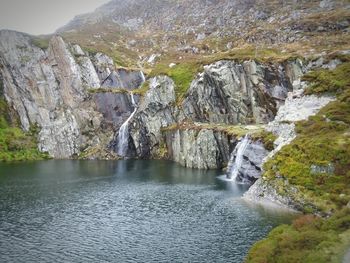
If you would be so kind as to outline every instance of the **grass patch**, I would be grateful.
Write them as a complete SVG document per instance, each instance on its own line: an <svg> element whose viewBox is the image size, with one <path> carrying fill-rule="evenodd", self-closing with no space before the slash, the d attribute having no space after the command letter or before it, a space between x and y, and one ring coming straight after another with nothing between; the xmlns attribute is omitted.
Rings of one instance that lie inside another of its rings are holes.
<svg viewBox="0 0 350 263"><path fill-rule="evenodd" d="M271 231L267 238L256 243L250 250L245 262L248 263L278 263L313 262L324 263L341 262L346 249L350 244L350 209L346 208L338 212L328 219L323 219L310 215L303 216L295 220L292 225L282 225Z"/></svg>
<svg viewBox="0 0 350 263"><path fill-rule="evenodd" d="M307 74L303 77L303 80L312 83L306 90L305 94L319 94L326 93L339 94L344 91L344 89L350 85L350 62L344 63L338 66L336 69L332 70L321 69L321 70L311 72Z"/></svg>
<svg viewBox="0 0 350 263"><path fill-rule="evenodd" d="M173 124L173 125L163 128L162 129L163 132L177 130L195 130L199 131L204 129L208 130L212 130L216 132L221 132L228 135L228 136L239 137L245 136L248 133L253 141L261 141L264 145L265 149L269 151L274 150L274 141L276 140L276 136L272 133L268 132L264 129L264 125L235 125L203 123L184 122L184 123Z"/></svg>
<svg viewBox="0 0 350 263"><path fill-rule="evenodd" d="M91 88L87 89L88 92L92 94L103 93L110 93L121 94L125 94L129 92L127 89L119 88L109 88L105 87L107 88Z"/></svg>
<svg viewBox="0 0 350 263"><path fill-rule="evenodd" d="M91 94L105 93L122 94L127 94L130 92L135 95L144 96L149 89L149 82L147 81L148 82L144 82L142 86L139 88L131 90L126 89L122 88L90 88L86 90Z"/></svg>
<svg viewBox="0 0 350 263"><path fill-rule="evenodd" d="M305 78L313 83L308 90L308 94L314 93L318 94L325 93L337 94L337 100L330 103L325 107L316 115L311 117L306 121L301 121L296 124L297 138L290 144L285 147L265 164L265 172L264 176L269 180L273 180L277 177L281 177L287 179L290 184L297 187L307 201L315 205L311 210L308 208L303 212L323 212L327 213L338 210L350 201L350 94L349 67L350 63L344 63L332 71L320 70L311 73Z"/></svg>
<svg viewBox="0 0 350 263"><path fill-rule="evenodd" d="M174 124L170 126L162 128L162 132L177 130L198 130L196 131L205 130L212 130L216 132L222 132L230 136L241 137L248 133L252 135L251 136L257 140L263 138L262 134L264 133L264 129L262 125L245 125L247 126L239 125L233 125L221 124L201 123L185 122L181 123Z"/></svg>
<svg viewBox="0 0 350 263"><path fill-rule="evenodd" d="M32 127L29 132L25 133L20 128L16 127L18 125L18 121L11 121L10 111L5 99L0 97L0 161L7 162L19 161L47 159L48 158L47 154L39 152L36 139L38 131L37 127Z"/></svg>
<svg viewBox="0 0 350 263"><path fill-rule="evenodd" d="M160 75L165 75L173 79L175 86L175 90L176 100L177 104L181 104L181 103L189 88L191 83L194 78L196 74L203 70L203 66L200 62L193 60L188 60L177 64L174 67L170 68L168 63L160 63L156 65L156 66L150 74L150 77L154 77Z"/></svg>
<svg viewBox="0 0 350 263"><path fill-rule="evenodd" d="M260 130L259 132L251 134L253 135L251 136L254 141L259 140L263 143L266 150L271 151L274 149L274 142L277 138L277 136L272 133L265 130Z"/></svg>
<svg viewBox="0 0 350 263"><path fill-rule="evenodd" d="M37 37L35 37L31 39L32 43L32 44L39 48L42 48L40 49L44 50L48 49L50 40L49 38Z"/></svg>
<svg viewBox="0 0 350 263"><path fill-rule="evenodd" d="M153 68L149 75L151 78L160 75L164 75L168 76L174 80L175 85L176 101L179 106L184 98L193 80L198 73L203 72L205 66L221 60L234 60L240 62L248 60L254 60L258 62L282 62L290 59L294 59L297 57L286 54L276 49L262 48L257 48L253 46L245 46L245 47L224 52L220 52L212 55L207 55L183 54L180 59L177 54L168 54L162 57L160 62ZM169 67L170 63L175 63L176 65L172 67Z"/></svg>
<svg viewBox="0 0 350 263"><path fill-rule="evenodd" d="M145 81L141 86L140 88L132 90L132 92L134 95L138 95L142 97L145 96L145 95L149 89L150 88L150 84L149 81Z"/></svg>

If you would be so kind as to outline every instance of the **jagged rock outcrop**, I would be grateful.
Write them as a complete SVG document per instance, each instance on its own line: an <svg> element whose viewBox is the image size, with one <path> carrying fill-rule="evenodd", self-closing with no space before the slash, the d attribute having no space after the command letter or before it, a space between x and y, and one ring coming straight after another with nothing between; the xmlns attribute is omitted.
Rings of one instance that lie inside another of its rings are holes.
<svg viewBox="0 0 350 263"><path fill-rule="evenodd" d="M175 91L174 82L169 77L163 76L159 76L154 78L150 79L150 85L149 89L142 100L136 113L130 124L130 135L132 142L131 142L135 147L137 157L144 158L149 158L156 157L163 142L163 137L161 129L170 125L176 122L176 108L174 107L175 101Z"/></svg>
<svg viewBox="0 0 350 263"><path fill-rule="evenodd" d="M127 93L120 93L105 92L93 94L93 99L96 105L97 109L103 116L102 123L102 127L112 127L114 131L117 131L118 129L123 123L130 115L132 113L133 109L132 103L130 99L130 95ZM138 96L134 96L137 98L134 100L139 101Z"/></svg>
<svg viewBox="0 0 350 263"><path fill-rule="evenodd" d="M192 129L181 130L177 129L175 130L166 131L165 136L168 157L186 167L204 169L213 169L222 168L227 164L229 157L230 139L226 134L207 129L198 130Z"/></svg>
<svg viewBox="0 0 350 263"><path fill-rule="evenodd" d="M284 105L280 107L276 116L274 120L267 125L267 130L274 133L278 137L274 143L276 148L267 156L270 158L284 146L290 143L296 136L295 129L294 131L295 126L294 122L305 120L310 116L315 115L319 110L325 106L335 98L328 96L319 97L315 95L309 95L307 96L303 95L303 88L301 89L296 89L288 95Z"/></svg>
<svg viewBox="0 0 350 263"><path fill-rule="evenodd" d="M9 105L17 111L23 128L28 131L31 125L37 125L42 128L39 134L39 148L44 151L48 151L51 156L59 158L64 158L79 154L81 144L80 137L81 131L72 110L78 107L81 102L83 102L87 95L84 91L82 75L80 68L69 51L67 46L60 37L54 37L50 43L48 51L46 52L32 44L29 36L15 32L9 31L0 31L0 40L1 71L4 81L4 92ZM89 111L86 115L92 114L98 116L97 112ZM79 119L83 122L88 120Z"/></svg>
<svg viewBox="0 0 350 263"><path fill-rule="evenodd" d="M100 88L106 78L115 73L123 85L130 88L143 82L145 76L140 72L131 72L115 69L111 59L101 54L97 54L92 58L77 45L70 46L59 36L52 37L47 50L37 47L29 35L16 32L2 30L0 34L0 71L3 81L4 95L8 103L18 114L23 129L28 131L32 125L37 125L40 129L38 136L39 149L48 153L54 158L68 158L79 155L82 150L88 147L96 146L102 143L106 145L106 135L112 136L114 128L119 125L130 111L129 101L125 98L125 94L95 94L93 99L87 90ZM102 125L110 122L114 125ZM108 105L114 106L108 109Z"/></svg>
<svg viewBox="0 0 350 263"><path fill-rule="evenodd" d="M315 115L318 111L330 102L334 100L334 98L330 96L319 97L314 95L303 96L303 88L298 90L296 85L296 89L290 93L284 105L280 107L274 121L270 122L267 127L267 130L272 132L278 137L274 143L276 148L266 157L271 158L284 146L290 143L296 136L296 134L294 130L295 126L294 122L308 119L308 117ZM301 209L305 204L302 195L300 195L295 187L289 185L288 181L281 178L277 178L274 180L267 180L264 178L260 178L256 182L244 195L244 198L251 201L261 203L273 203L298 210L303 210ZM280 195L280 189L284 189L284 194ZM303 84L302 87L306 87Z"/></svg>
<svg viewBox="0 0 350 263"><path fill-rule="evenodd" d="M270 151L266 150L264 144L260 140L256 141L249 140L249 141L243 153L242 152L243 157L242 162L237 172L236 180L240 182L249 183L253 183L260 178L263 170L263 164L265 159L269 152ZM231 156L231 161L233 162L228 164L228 172L234 168L234 162L237 157L238 147L235 147L234 151L232 151Z"/></svg>
<svg viewBox="0 0 350 263"><path fill-rule="evenodd" d="M260 64L254 61L246 61L242 63L238 63L233 61L220 61L204 67L204 72L200 74L192 83L188 93L182 105L185 117L194 121L235 124L262 123L266 123L274 118L279 105L287 97L287 93L292 90L293 83L302 73L302 66L301 61L297 60L283 64Z"/></svg>

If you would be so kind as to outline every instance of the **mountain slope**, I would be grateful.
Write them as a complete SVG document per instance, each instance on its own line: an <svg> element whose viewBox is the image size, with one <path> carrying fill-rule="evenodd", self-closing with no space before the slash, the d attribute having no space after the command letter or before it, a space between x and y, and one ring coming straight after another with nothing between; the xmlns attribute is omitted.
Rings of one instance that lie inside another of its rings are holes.
<svg viewBox="0 0 350 263"><path fill-rule="evenodd" d="M195 54L200 53L205 54L221 52L251 44L261 49L267 46L283 49L300 54L306 54L331 49L349 47L349 35L350 13L348 1L307 1L303 0L283 1L251 0L247 1L215 0L200 1L176 0L155 1L147 0L114 0L99 8L95 12L77 17L68 24L57 31L72 42L76 42L80 45L113 53L120 57L120 63L135 64L139 56L145 58L153 54L181 54L185 57L187 53Z"/></svg>

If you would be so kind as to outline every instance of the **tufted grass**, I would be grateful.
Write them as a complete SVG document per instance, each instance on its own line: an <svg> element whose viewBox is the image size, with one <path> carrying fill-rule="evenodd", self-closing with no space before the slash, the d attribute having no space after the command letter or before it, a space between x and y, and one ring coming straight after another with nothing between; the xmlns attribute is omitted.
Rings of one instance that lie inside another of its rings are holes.
<svg viewBox="0 0 350 263"><path fill-rule="evenodd" d="M297 138L290 144L285 147L272 159L265 164L265 172L264 176L268 179L272 180L277 176L287 179L291 185L297 186L300 191L304 194L305 198L316 204L316 207L312 209L305 207L305 212L318 212L313 209L327 213L335 211L350 202L350 89L349 73L350 67L350 63L344 63L332 71L328 70L323 70L315 71L306 75L305 79L311 81L311 84L307 91L309 95L313 93L319 94L326 93L336 94L337 100L330 103L325 107L315 116L310 117L307 121L301 121L296 124ZM317 171L312 170L313 165L320 167L331 167L331 170Z"/></svg>
<svg viewBox="0 0 350 263"><path fill-rule="evenodd" d="M331 263L341 262L344 254L350 245L350 131L350 101L349 62L345 62L334 70L319 70L307 74L304 79L312 82L307 90L307 94L336 94L337 100L328 104L316 115L305 121L298 122L296 126L297 138L290 144L285 147L265 164L264 178L282 195L288 195L303 204L300 208L304 213L317 213L323 215L333 214L332 218L324 219L309 214L298 219L291 225L282 225L271 231L267 238L256 243L250 250L246 259L246 263L305 262ZM322 171L314 171L310 168L313 164L322 167L333 167ZM297 192L287 189L285 182L296 188Z"/></svg>
<svg viewBox="0 0 350 263"><path fill-rule="evenodd" d="M38 131L36 127L32 127L28 133L23 132L20 128L16 127L16 123L11 123L9 115L9 109L6 102L3 98L0 98L0 161L7 162L35 160L48 159L47 155L38 151L36 137Z"/></svg>
<svg viewBox="0 0 350 263"><path fill-rule="evenodd" d="M272 230L269 234L267 238L256 243L250 250L245 262L248 263L293 263L297 262L314 263L333 263L342 262L342 258L346 251L346 247L350 245L350 208L346 208L336 213L330 219L323 219L310 215L303 216L295 220L292 225L282 225Z"/></svg>

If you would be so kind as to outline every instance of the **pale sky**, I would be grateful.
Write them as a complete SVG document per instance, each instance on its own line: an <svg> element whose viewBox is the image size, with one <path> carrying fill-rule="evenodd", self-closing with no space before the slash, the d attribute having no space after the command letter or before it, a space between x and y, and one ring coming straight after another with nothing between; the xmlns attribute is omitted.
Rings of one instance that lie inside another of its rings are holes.
<svg viewBox="0 0 350 263"><path fill-rule="evenodd" d="M111 0L0 0L0 29L10 29L35 35L42 34L48 34L52 33L69 22L73 17L77 15L94 11L98 7L105 3L109 2Z"/></svg>

